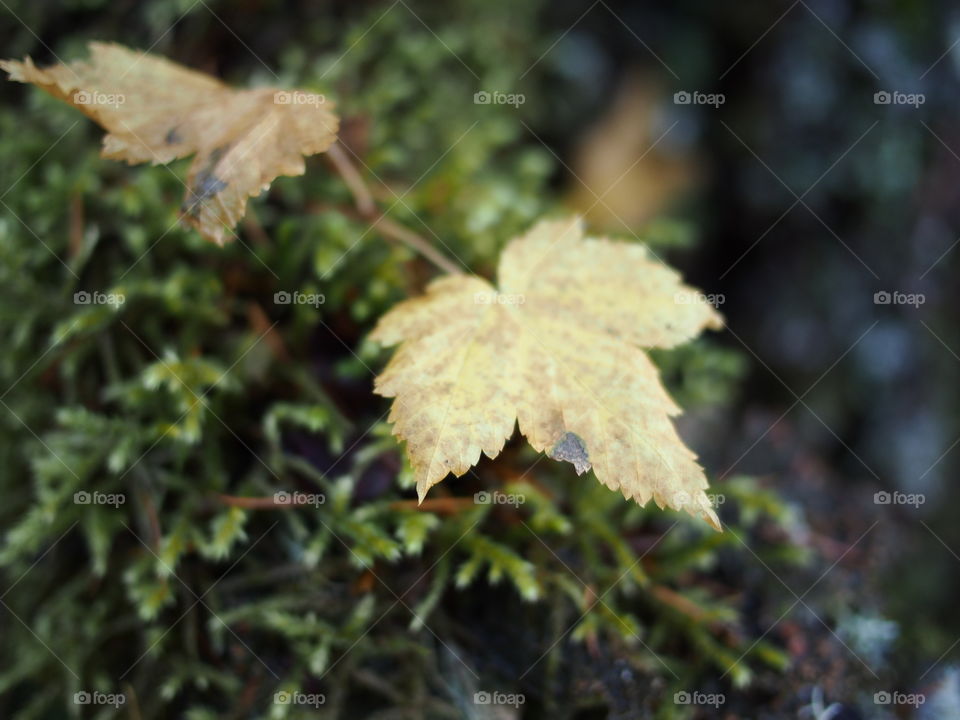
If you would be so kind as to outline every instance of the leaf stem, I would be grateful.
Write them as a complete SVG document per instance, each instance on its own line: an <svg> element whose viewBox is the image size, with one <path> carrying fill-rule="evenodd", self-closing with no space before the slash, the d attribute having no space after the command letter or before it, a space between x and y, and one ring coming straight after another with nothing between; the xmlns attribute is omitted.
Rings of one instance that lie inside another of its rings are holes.
<svg viewBox="0 0 960 720"><path fill-rule="evenodd" d="M440 252L423 237L396 222L382 214L371 222L376 227L387 237L402 242L412 249L421 254L439 268L450 274L462 274L463 270L455 263Z"/></svg>
<svg viewBox="0 0 960 720"><path fill-rule="evenodd" d="M327 156L351 193L358 211L362 216L370 216L376 213L376 206L373 196L358 170L341 147L340 141L336 141L327 151Z"/></svg>
<svg viewBox="0 0 960 720"><path fill-rule="evenodd" d="M444 271L451 274L462 274L463 270L422 236L390 219L377 208L374 198L356 166L346 154L339 141L328 149L327 156L353 197L356 210L360 217L376 228L387 238L403 243Z"/></svg>

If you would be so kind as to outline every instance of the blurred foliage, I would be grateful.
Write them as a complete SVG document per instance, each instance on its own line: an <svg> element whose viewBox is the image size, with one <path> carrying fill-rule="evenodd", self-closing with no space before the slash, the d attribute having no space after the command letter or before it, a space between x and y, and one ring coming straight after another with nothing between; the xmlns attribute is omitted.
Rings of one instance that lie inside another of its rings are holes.
<svg viewBox="0 0 960 720"><path fill-rule="evenodd" d="M384 355L363 338L386 307L419 291L433 269L356 220L345 188L320 158L310 161L305 177L282 179L251 207L238 241L221 250L176 224L185 166L131 168L98 158L100 129L37 90L7 85L0 120L0 326L5 342L0 361L3 604L0 709L6 718L108 717L114 708L74 704L76 692L125 693L129 717L361 717L398 718L488 717L475 692L523 693L523 717L693 717L698 708L673 703L676 691L729 692L788 665L786 652L744 626L742 557L762 537L759 558L775 572L805 564L803 517L756 481L739 477L715 486L729 530L722 534L654 507L644 509L514 442L497 462L434 490L429 504L418 510L401 454L385 422L387 402L371 395L372 376ZM137 7L87 0L52 10L49 3L12 3L24 25L11 32L5 52L47 59L34 31L63 59L78 57L87 39L111 39L157 51L240 84L268 82L319 90L336 99L345 119L343 136L383 207L475 272L490 275L503 243L556 205L557 160L523 128L538 121L545 105L475 105L472 94L483 89L508 91L552 41L536 35L538 6L505 1L458 0L442 10L373 3L327 8L160 2ZM730 402L745 365L741 355L705 342L657 358L676 397L693 411ZM665 219L642 237L661 250L690 244L691 228ZM259 57L223 29L237 19L260 28ZM321 306L275 304L275 292L323 293ZM77 292L123 295L122 305L76 304ZM325 696L320 709L279 701L285 692ZM278 494L296 500L277 510L244 501ZM474 502L483 492L525 500L515 505ZM540 79L535 68L522 82L534 98ZM778 606L782 595L770 590L763 598Z"/></svg>

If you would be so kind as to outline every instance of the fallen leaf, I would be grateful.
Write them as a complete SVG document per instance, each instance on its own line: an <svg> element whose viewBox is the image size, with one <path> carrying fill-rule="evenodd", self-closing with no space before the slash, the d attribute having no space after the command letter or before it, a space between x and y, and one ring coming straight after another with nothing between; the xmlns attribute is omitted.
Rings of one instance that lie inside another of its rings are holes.
<svg viewBox="0 0 960 720"><path fill-rule="evenodd" d="M30 58L0 61L0 67L15 81L35 84L50 94L73 105L108 131L103 143L103 157L135 163L164 164L178 158L195 155L189 171L187 190L181 211L185 221L209 239L221 245L245 212L247 198L261 194L277 176L304 174L304 157L327 150L337 137L338 119L323 95L267 88L240 90L230 88L211 76L196 72L165 59L113 44L89 43L90 59L39 69Z"/></svg>
<svg viewBox="0 0 960 720"><path fill-rule="evenodd" d="M622 233L660 217L697 186L705 168L692 150L690 139L670 121L672 96L653 78L634 69L627 72L606 113L583 134L572 151L571 166L572 185L568 198L569 206L583 215L591 227Z"/></svg>
<svg viewBox="0 0 960 720"><path fill-rule="evenodd" d="M695 337L706 327L720 328L722 317L692 288L681 283L677 273L649 256L643 246L583 237L579 219L541 223L506 247L498 268L499 288L476 276L447 276L430 283L424 296L402 302L381 318L371 337L381 344L400 346L376 382L376 393L394 398L390 417L394 433L406 443L420 499L450 472L461 476L479 461L480 452L495 458L514 431L515 422L534 449L572 463L579 473L591 468L602 483L643 505L649 500L702 517L719 530L719 523L706 494L707 480L695 457L678 436L670 418L681 412L662 386L657 369L642 348L669 348Z"/></svg>

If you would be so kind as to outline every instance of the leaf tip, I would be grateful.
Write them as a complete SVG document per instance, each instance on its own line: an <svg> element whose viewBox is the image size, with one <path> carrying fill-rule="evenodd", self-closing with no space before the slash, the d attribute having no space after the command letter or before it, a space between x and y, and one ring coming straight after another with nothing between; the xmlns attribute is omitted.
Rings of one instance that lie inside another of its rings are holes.
<svg viewBox="0 0 960 720"><path fill-rule="evenodd" d="M718 517L713 509L705 509L702 516L713 529L718 532L724 532Z"/></svg>
<svg viewBox="0 0 960 720"><path fill-rule="evenodd" d="M421 479L417 484L418 506L422 504L429 490L429 488L425 482Z"/></svg>

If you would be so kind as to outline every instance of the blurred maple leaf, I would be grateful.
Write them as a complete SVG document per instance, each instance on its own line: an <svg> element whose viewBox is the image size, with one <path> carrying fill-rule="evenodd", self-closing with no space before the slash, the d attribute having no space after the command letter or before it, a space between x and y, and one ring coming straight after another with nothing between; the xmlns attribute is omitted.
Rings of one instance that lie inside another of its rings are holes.
<svg viewBox="0 0 960 720"><path fill-rule="evenodd" d="M679 199L696 187L704 169L681 132L670 121L670 97L657 82L637 71L629 72L615 95L606 113L584 135L575 146L571 163L574 180L568 199L570 207L583 215L592 227L622 233L646 224L670 209Z"/></svg>
<svg viewBox="0 0 960 720"><path fill-rule="evenodd" d="M247 198L261 194L278 175L300 175L306 170L303 157L327 150L335 140L339 124L331 103L318 94L269 88L234 90L210 76L187 69L171 61L113 44L93 43L89 45L90 59L38 69L30 59L0 61L11 80L35 84L52 95L73 105L108 131L104 139L103 156L128 162L161 164L195 154L189 172L186 195L181 210L184 220L207 238L221 245L245 212Z"/></svg>

